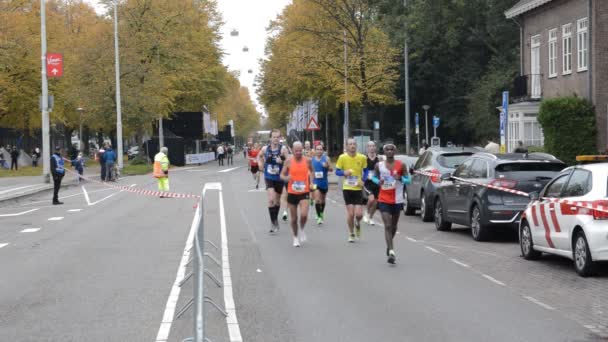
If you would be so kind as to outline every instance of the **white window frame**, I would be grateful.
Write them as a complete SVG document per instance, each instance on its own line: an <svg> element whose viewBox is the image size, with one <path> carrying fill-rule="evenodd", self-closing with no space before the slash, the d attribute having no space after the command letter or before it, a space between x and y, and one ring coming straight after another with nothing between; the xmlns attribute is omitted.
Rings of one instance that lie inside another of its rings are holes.
<svg viewBox="0 0 608 342"><path fill-rule="evenodd" d="M577 21L577 71L579 72L588 71L588 51L589 45L588 22L588 18L582 18Z"/></svg>
<svg viewBox="0 0 608 342"><path fill-rule="evenodd" d="M562 25L562 75L568 75L572 73L572 23Z"/></svg>
<svg viewBox="0 0 608 342"><path fill-rule="evenodd" d="M530 94L531 98L536 99L540 99L542 95L541 74L541 62L540 58L541 52L541 35L539 34L531 37L530 44L531 44L530 67ZM536 59L534 58L536 52Z"/></svg>
<svg viewBox="0 0 608 342"><path fill-rule="evenodd" d="M558 36L557 27L549 31L548 47L549 67L549 78L553 78L558 76L557 67L557 53L558 55L557 44Z"/></svg>

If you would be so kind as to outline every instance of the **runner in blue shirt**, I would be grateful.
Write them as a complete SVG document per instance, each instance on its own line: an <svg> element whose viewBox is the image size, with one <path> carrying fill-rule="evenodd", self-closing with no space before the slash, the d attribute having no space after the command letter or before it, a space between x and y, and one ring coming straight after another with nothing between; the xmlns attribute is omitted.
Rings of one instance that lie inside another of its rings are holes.
<svg viewBox="0 0 608 342"><path fill-rule="evenodd" d="M328 191L329 184L328 181L328 172L332 171L331 159L324 153L323 144L320 143L315 146L314 155L311 160L314 173L314 183L312 189L314 192L313 196L315 200L315 205L317 220L317 225L322 225L324 218L325 198Z"/></svg>

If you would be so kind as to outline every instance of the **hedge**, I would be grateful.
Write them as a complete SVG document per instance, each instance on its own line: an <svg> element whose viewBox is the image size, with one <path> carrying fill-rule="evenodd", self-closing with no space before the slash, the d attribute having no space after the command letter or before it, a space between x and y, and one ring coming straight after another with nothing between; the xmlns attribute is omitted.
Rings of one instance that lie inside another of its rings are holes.
<svg viewBox="0 0 608 342"><path fill-rule="evenodd" d="M542 101L539 113L538 120L542 127L544 135L544 148L545 152L552 154L566 163L570 165L575 164L575 159L577 155L588 154L597 154L596 141L597 130L594 109L591 103L584 99L576 97L561 97L559 98L549 99Z"/></svg>

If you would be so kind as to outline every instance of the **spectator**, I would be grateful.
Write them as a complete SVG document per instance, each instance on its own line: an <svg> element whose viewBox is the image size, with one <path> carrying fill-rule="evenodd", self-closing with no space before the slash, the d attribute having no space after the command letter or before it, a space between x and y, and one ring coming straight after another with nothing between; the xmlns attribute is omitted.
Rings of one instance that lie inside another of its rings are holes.
<svg viewBox="0 0 608 342"><path fill-rule="evenodd" d="M218 164L219 166L223 166L224 153L225 151L223 145L219 145L217 148L217 154Z"/></svg>
<svg viewBox="0 0 608 342"><path fill-rule="evenodd" d="M226 152L227 158L227 164L229 165L233 165L233 154L234 152L232 146L228 145L227 148Z"/></svg>
<svg viewBox="0 0 608 342"><path fill-rule="evenodd" d="M522 141L518 141L518 145L516 149L513 151L516 153L528 153L528 149L523 146L523 142Z"/></svg>
<svg viewBox="0 0 608 342"><path fill-rule="evenodd" d="M37 147L33 150L32 155L32 165L33 167L37 167L38 165L38 161L40 157L40 149Z"/></svg>
<svg viewBox="0 0 608 342"><path fill-rule="evenodd" d="M64 161L61 154L61 149L58 145L55 149L55 153L51 156L50 163L50 170L52 175L54 187L53 197L52 204L55 205L60 205L64 202L60 202L58 198L58 194L61 183L65 173L64 165Z"/></svg>
<svg viewBox="0 0 608 342"><path fill-rule="evenodd" d="M108 144L104 154L103 158L105 165L106 177L105 181L113 181L114 179L113 171L114 169L114 165L117 159L117 157L116 153L112 148L110 144Z"/></svg>
<svg viewBox="0 0 608 342"><path fill-rule="evenodd" d="M96 155L96 157L100 165L100 173L102 182L105 181L106 177L106 171L104 159L106 144L103 144L103 145L99 150Z"/></svg>
<svg viewBox="0 0 608 342"><path fill-rule="evenodd" d="M6 164L5 156L3 151L3 147L0 146L0 168L8 168L8 166Z"/></svg>
<svg viewBox="0 0 608 342"><path fill-rule="evenodd" d="M428 150L429 146L427 142L424 140L422 140L422 146L419 150L419 153L417 154L421 155Z"/></svg>
<svg viewBox="0 0 608 342"><path fill-rule="evenodd" d="M19 151L17 147L15 145L10 152L11 160L11 165L10 169L13 170L13 166L16 171L19 169L18 168L18 163Z"/></svg>
<svg viewBox="0 0 608 342"><path fill-rule="evenodd" d="M77 158L71 161L72 167L78 172L79 176L77 177L78 183L85 180L84 179L80 177L83 176L84 167L85 165L85 161L83 158L82 153L78 153Z"/></svg>

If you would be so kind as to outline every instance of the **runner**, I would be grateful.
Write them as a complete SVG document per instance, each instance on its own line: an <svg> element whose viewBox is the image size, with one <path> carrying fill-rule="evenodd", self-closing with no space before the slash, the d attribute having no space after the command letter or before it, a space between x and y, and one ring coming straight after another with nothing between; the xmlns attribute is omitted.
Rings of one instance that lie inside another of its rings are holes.
<svg viewBox="0 0 608 342"><path fill-rule="evenodd" d="M314 157L315 153L314 149L311 148L311 144L308 140L304 142L304 149L303 153L307 158L311 159ZM313 206L314 204L314 195L311 189L311 192L309 202L310 206Z"/></svg>
<svg viewBox="0 0 608 342"><path fill-rule="evenodd" d="M287 197L288 191L287 184L285 181L284 186L284 190L280 197L280 205L283 209L282 218L284 222L286 222L288 217L288 206ZM284 138L280 138L280 144L285 146L288 152L288 157L292 155L292 151L289 147Z"/></svg>
<svg viewBox="0 0 608 342"><path fill-rule="evenodd" d="M394 144L386 144L383 149L387 160L378 163L375 168L375 175L379 175L373 177L373 181L380 186L378 202L378 208L381 213L382 219L385 227L386 253L388 258L387 262L391 264L395 264L396 260L394 249L393 241L397 231L400 214L403 208L403 185L411 184L411 180L405 164L399 161L394 159L396 148Z"/></svg>
<svg viewBox="0 0 608 342"><path fill-rule="evenodd" d="M290 220L293 237L293 246L298 247L307 240L304 230L308 215L308 199L314 173L309 159L303 155L303 147L301 142L295 142L293 145L293 156L288 159L285 164L281 173L281 177L288 185L288 195L287 200L290 213ZM299 230L298 227L298 207L300 211L299 222Z"/></svg>
<svg viewBox="0 0 608 342"><path fill-rule="evenodd" d="M315 155L311 160L314 173L314 183L317 189L313 191L313 196L315 201L315 205L317 220L317 224L319 225L323 224L324 218L325 200L329 185L328 180L328 172L332 171L331 160L324 154L323 145L321 142L315 146Z"/></svg>
<svg viewBox="0 0 608 342"><path fill-rule="evenodd" d="M255 182L255 188L259 190L259 180L260 180L258 163L257 161L259 152L260 152L258 143L256 143L252 146L251 147L252 143L249 143L247 150L249 163L249 167Z"/></svg>
<svg viewBox="0 0 608 342"><path fill-rule="evenodd" d="M348 138L347 143L346 152L341 155L338 160L336 166L336 176L344 176L343 185L343 193L347 214L347 221L349 232L349 236L348 241L351 243L355 242L355 236L359 239L361 235L360 222L362 218L362 205L364 205L362 193L363 183L362 179L367 179L367 168L366 170L367 161L366 156L357 152L357 148L356 141L352 138Z"/></svg>
<svg viewBox="0 0 608 342"><path fill-rule="evenodd" d="M372 177L374 176L374 172L375 168L379 161L376 151L376 145L374 141L369 141L367 144L367 168L369 171L368 176L365 180L364 186L364 190L367 195L367 209L365 213L362 221L373 226L375 223L373 219L377 206L377 202L379 191L379 186L372 181Z"/></svg>
<svg viewBox="0 0 608 342"><path fill-rule="evenodd" d="M279 230L278 219L278 214L280 210L280 197L283 191L284 182L280 179L280 174L285 160L287 157L287 148L279 143L280 133L279 129L273 129L271 133L271 141L269 145L263 147L258 156L258 165L263 168L268 198L268 209L271 222L271 226L270 233L274 233Z"/></svg>

